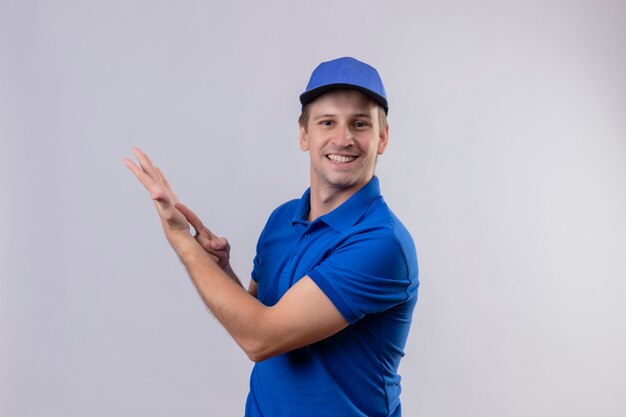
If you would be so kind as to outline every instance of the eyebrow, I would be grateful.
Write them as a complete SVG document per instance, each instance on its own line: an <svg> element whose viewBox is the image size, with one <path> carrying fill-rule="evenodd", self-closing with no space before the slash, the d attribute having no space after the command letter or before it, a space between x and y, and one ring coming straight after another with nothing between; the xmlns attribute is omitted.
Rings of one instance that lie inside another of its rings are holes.
<svg viewBox="0 0 626 417"><path fill-rule="evenodd" d="M352 115L349 117L356 118L364 118L371 119L372 117L370 114L366 113L357 113ZM313 120L318 120L324 118L330 118L338 116L336 114L332 114L326 113L328 114L324 114L314 117Z"/></svg>

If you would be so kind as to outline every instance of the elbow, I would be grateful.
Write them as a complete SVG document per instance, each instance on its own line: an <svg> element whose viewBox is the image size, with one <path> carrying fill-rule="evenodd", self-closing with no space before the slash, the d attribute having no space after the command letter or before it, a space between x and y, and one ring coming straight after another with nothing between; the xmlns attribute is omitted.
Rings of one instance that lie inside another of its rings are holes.
<svg viewBox="0 0 626 417"><path fill-rule="evenodd" d="M268 346L262 343L248 343L241 346L249 360L256 363L261 362L274 356Z"/></svg>
<svg viewBox="0 0 626 417"><path fill-rule="evenodd" d="M239 333L239 337L235 339L250 361L257 363L268 359L281 353L279 350L281 345L280 341L282 338L277 332L275 328L270 325L271 321L268 315L273 309L267 307L257 315L258 321L246 332Z"/></svg>
<svg viewBox="0 0 626 417"><path fill-rule="evenodd" d="M255 363L261 362L269 358L271 356L260 354L262 353L254 352L247 351L245 352L249 360Z"/></svg>
<svg viewBox="0 0 626 417"><path fill-rule="evenodd" d="M271 325L275 322L270 315L274 308L267 308L259 315L259 319L250 331L245 334L241 334L237 341L240 346L250 360L256 363L261 362L290 350L288 340L291 338L279 326Z"/></svg>
<svg viewBox="0 0 626 417"><path fill-rule="evenodd" d="M261 362L282 353L279 343L273 342L266 338L259 339L242 341L240 345L248 358L254 363Z"/></svg>

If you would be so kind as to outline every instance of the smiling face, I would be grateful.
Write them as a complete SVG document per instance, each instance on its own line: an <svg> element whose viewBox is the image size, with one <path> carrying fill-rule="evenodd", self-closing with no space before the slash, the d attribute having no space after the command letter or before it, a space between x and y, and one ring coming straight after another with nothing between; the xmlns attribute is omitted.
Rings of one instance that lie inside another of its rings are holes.
<svg viewBox="0 0 626 417"><path fill-rule="evenodd" d="M369 182L373 175L377 156L385 151L388 141L388 128L380 125L379 111L383 111L368 97L354 90L334 90L321 96L309 105L307 126L300 125L300 144L302 151L309 151L310 159L311 191L316 192L324 199L332 199L340 194L348 197Z"/></svg>

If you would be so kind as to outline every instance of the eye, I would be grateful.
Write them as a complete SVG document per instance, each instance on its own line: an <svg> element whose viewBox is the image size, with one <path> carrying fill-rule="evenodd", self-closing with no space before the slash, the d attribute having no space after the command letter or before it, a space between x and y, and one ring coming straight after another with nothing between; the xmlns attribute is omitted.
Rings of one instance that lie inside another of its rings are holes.
<svg viewBox="0 0 626 417"><path fill-rule="evenodd" d="M362 121L355 121L353 125L357 128L364 128L368 126L369 126L366 122Z"/></svg>
<svg viewBox="0 0 626 417"><path fill-rule="evenodd" d="M331 126L333 125L333 121L331 120L322 120L321 122L320 120L320 125L325 126Z"/></svg>

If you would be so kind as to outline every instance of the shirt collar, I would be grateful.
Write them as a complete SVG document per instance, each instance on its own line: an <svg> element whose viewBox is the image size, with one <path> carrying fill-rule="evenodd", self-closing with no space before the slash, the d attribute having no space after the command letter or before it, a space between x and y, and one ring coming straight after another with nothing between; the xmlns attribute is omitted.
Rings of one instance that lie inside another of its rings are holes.
<svg viewBox="0 0 626 417"><path fill-rule="evenodd" d="M323 221L330 226L339 231L342 231L354 225L362 216L374 201L381 196L380 192L379 179L374 175L373 178L346 201L334 210L318 218L319 221ZM299 201L291 224L308 224L308 216L310 209L310 187L305 192Z"/></svg>

